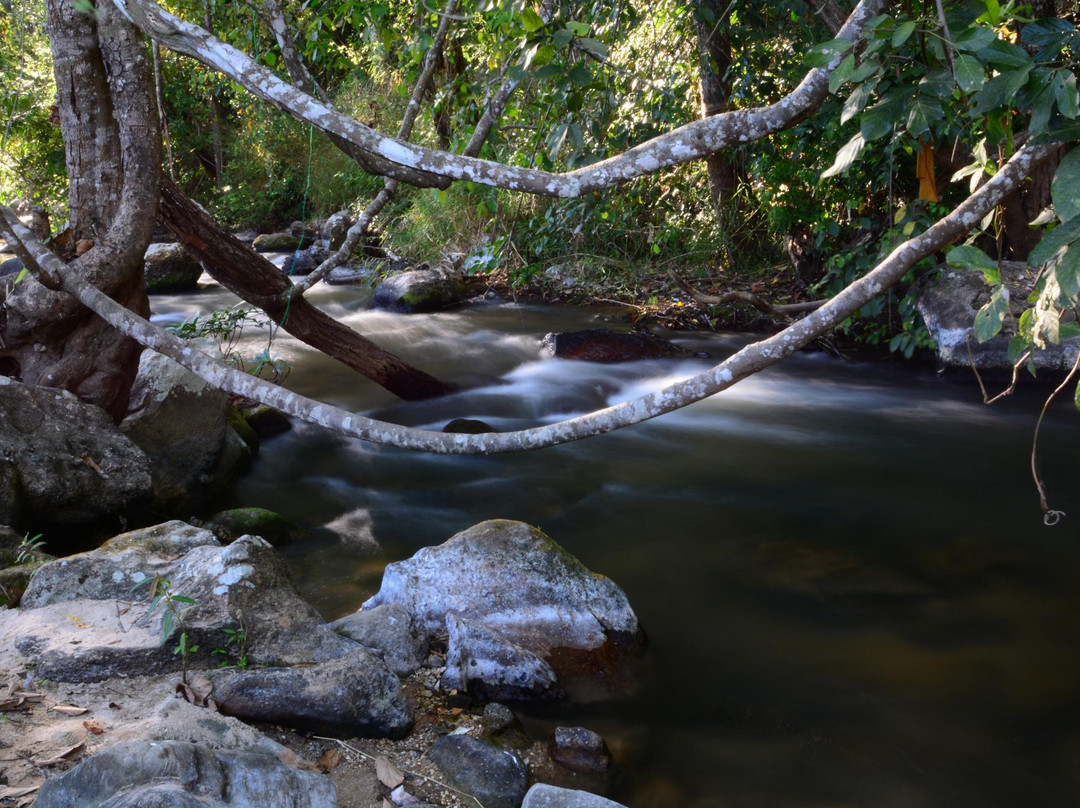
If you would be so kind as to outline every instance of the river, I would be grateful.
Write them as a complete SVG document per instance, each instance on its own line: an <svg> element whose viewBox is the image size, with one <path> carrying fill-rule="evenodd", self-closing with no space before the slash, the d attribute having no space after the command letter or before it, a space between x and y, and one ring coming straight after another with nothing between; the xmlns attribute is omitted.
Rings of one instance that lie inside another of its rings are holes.
<svg viewBox="0 0 1080 808"><path fill-rule="evenodd" d="M568 705L526 717L530 731L545 733L558 724L584 725L605 735L621 767L611 797L635 808L956 808L960 806L1074 806L1080 803L1080 468L1080 417L1067 394L1051 409L1041 435L1041 466L1052 505L1069 513L1058 527L1044 527L1029 468L1032 433L1046 390L1025 390L989 408L970 382L899 364L805 353L692 407L616 433L528 454L487 457L430 456L374 446L303 425L268 441L226 505L268 507L311 529L309 541L284 549L301 593L329 619L348 613L378 589L382 567L487 518L519 519L540 527L594 570L610 577L625 590L651 640L637 693L613 700ZM382 419L436 429L456 417L479 418L502 430L549 422L629 398L709 366L709 360L656 360L610 366L542 359L537 348L543 333L600 326L591 312L492 301L437 315L407 316L370 311L370 289L317 286L310 297L327 311L425 370L469 389L433 402L406 404L282 334L270 349L292 365L289 388ZM196 295L154 297L153 308L162 319L229 305L229 295L212 285ZM746 341L740 335L673 335L682 345L723 358ZM266 347L265 332L249 332L239 346L250 356Z"/></svg>

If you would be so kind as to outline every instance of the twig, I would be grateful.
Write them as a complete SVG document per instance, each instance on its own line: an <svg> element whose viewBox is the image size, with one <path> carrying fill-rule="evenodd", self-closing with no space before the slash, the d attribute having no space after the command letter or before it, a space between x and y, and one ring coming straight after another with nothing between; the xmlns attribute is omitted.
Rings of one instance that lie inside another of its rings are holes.
<svg viewBox="0 0 1080 808"><path fill-rule="evenodd" d="M684 279L673 271L669 271L670 275L679 287L688 294L697 302L704 305L720 305L733 302L741 302L751 305L763 313L783 315L813 311L821 307L827 300L808 301L790 304L774 304L752 293L735 290L728 291L721 295L707 295L696 290Z"/></svg>
<svg viewBox="0 0 1080 808"><path fill-rule="evenodd" d="M990 405L1014 392L1017 384L1020 368L1031 357L1031 350L1027 351L1019 357L1013 365L1011 383L999 394L991 398L988 393L975 363L971 349L971 337L969 333L966 343L969 364L975 375L983 397L984 404Z"/></svg>
<svg viewBox="0 0 1080 808"><path fill-rule="evenodd" d="M451 791L475 802L481 808L485 808L482 802L475 796L419 772L413 771L406 769L405 773L424 780L444 789ZM317 739L321 740L334 742L368 760L375 762L377 758L339 739L321 736L311 736Z"/></svg>
<svg viewBox="0 0 1080 808"><path fill-rule="evenodd" d="M1039 494L1041 507L1044 513L1044 523L1048 526L1056 525L1066 514L1062 511L1050 509L1047 502L1045 487L1038 470L1037 463L1037 457L1038 441L1042 424L1047 411L1054 398L1069 384L1080 369L1080 351L1078 351L1076 360L1070 372L1062 382L1050 395L1044 404L1036 425L1032 443L1031 462L1032 475Z"/></svg>

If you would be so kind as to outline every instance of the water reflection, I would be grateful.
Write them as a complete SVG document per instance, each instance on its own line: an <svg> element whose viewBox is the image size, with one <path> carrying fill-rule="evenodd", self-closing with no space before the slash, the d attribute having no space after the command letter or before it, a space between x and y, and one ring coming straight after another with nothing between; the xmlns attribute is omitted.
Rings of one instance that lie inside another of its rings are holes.
<svg viewBox="0 0 1080 808"><path fill-rule="evenodd" d="M515 518L539 525L586 563L622 585L651 637L650 664L636 699L563 707L530 719L538 733L560 723L583 723L604 734L625 767L612 796L634 808L779 806L836 807L1073 806L1080 797L1080 554L1076 540L1079 419L1066 403L1053 409L1043 432L1043 470L1055 505L1072 514L1058 529L1043 528L1028 469L1031 433L1042 400L1032 391L985 409L975 387L907 368L800 355L705 402L628 430L527 455L459 458L418 455L346 440L303 425L269 442L234 494L235 505L262 505L315 529L309 543L286 550L299 586L329 618L352 610L377 589L383 565L487 518ZM623 401L697 371L701 361L652 361L623 366L576 365L541 358L536 348L545 331L597 326L582 312L494 304L417 319L366 311L364 292L320 289L315 300L361 331L436 375L470 389L436 402L404 404L286 338L273 347L295 365L289 387L397 422L436 428L456 417L480 418L503 430L519 428ZM721 357L739 348L740 337L695 335L686 345ZM194 299L159 300L163 313L216 304L228 297L212 290Z"/></svg>

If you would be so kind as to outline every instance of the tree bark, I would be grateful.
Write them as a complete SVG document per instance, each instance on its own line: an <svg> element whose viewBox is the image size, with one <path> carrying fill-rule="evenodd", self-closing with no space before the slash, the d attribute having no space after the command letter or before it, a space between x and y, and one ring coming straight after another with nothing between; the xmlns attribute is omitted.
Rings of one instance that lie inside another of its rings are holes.
<svg viewBox="0 0 1080 808"><path fill-rule="evenodd" d="M143 283L143 257L151 236L157 207L157 186L161 168L160 137L151 67L142 35L107 1L92 15L77 10L71 0L48 0L48 10L60 120L64 134L70 185L69 201L74 242L92 246L72 263L72 270L131 310L144 314L149 310ZM124 416L141 349L133 340L120 338L111 327L65 295L45 289L29 279L9 293L0 312L0 355L5 371L27 383L65 389L106 409L116 419Z"/></svg>
<svg viewBox="0 0 1080 808"><path fill-rule="evenodd" d="M160 217L181 243L200 260L213 277L246 301L262 309L288 333L334 358L404 399L415 400L442 395L454 389L408 363L330 317L301 297L289 301L290 280L279 269L221 228L171 181L162 179Z"/></svg>
<svg viewBox="0 0 1080 808"><path fill-rule="evenodd" d="M724 10L722 3L717 0L700 0L698 27L698 54L701 103L701 117L705 119L728 110L730 88L726 75L732 63L731 43L720 17ZM729 152L716 152L706 157L712 204L717 208L731 198L736 188L737 175Z"/></svg>

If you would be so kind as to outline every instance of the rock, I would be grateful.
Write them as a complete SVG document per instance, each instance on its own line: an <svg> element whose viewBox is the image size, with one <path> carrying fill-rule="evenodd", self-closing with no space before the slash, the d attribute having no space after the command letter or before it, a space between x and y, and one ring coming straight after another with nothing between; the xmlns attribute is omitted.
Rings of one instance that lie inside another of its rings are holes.
<svg viewBox="0 0 1080 808"><path fill-rule="evenodd" d="M549 745L549 754L556 763L575 772L591 775L604 775L611 765L611 756L605 741L598 733L581 727L556 727Z"/></svg>
<svg viewBox="0 0 1080 808"><path fill-rule="evenodd" d="M548 333L541 342L541 349L554 358L605 363L614 363L657 358L686 357L693 356L693 353L667 340L648 333L621 333L606 329L594 329L574 332Z"/></svg>
<svg viewBox="0 0 1080 808"><path fill-rule="evenodd" d="M11 275L17 275L24 267L22 261L16 257L12 257L0 262L0 277Z"/></svg>
<svg viewBox="0 0 1080 808"><path fill-rule="evenodd" d="M359 283L370 283L375 276L375 270L369 267L359 266L339 266L331 270L324 279L326 283L333 285L345 285Z"/></svg>
<svg viewBox="0 0 1080 808"><path fill-rule="evenodd" d="M212 532L177 521L171 521L118 535L107 541L95 550L75 555L43 566L24 596L22 604L26 610L77 600L133 599L133 588L155 574L168 578L175 562L197 547L221 547Z"/></svg>
<svg viewBox="0 0 1080 808"><path fill-rule="evenodd" d="M453 613L447 615L448 645L445 670L440 685L441 689L463 691L480 700L535 701L557 700L561 695L554 671L544 660L527 650L506 640L480 622L466 620Z"/></svg>
<svg viewBox="0 0 1080 808"><path fill-rule="evenodd" d="M546 784L538 783L530 788L524 799L521 808L626 808L623 805L588 792L558 787Z"/></svg>
<svg viewBox="0 0 1080 808"><path fill-rule="evenodd" d="M271 252L294 252L300 248L300 238L290 233L272 233L270 234L261 234L255 238L252 245L255 250L260 253Z"/></svg>
<svg viewBox="0 0 1080 808"><path fill-rule="evenodd" d="M387 566L379 592L364 604L364 609L392 602L403 604L413 615L418 627L432 637L444 632L447 613L482 624L549 662L562 681L564 674L606 673L626 655L640 652L645 636L623 592L608 578L593 573L541 531L524 523L507 520L489 520L459 533L440 546L420 549L412 558Z"/></svg>
<svg viewBox="0 0 1080 808"><path fill-rule="evenodd" d="M243 535L248 534L260 536L276 547L301 539L306 535L304 530L275 512L260 507L246 507L217 512L209 521L209 525L219 535L227 541L232 541Z"/></svg>
<svg viewBox="0 0 1080 808"><path fill-rule="evenodd" d="M196 289L203 270L199 261L189 254L181 243L154 243L149 245L144 258L144 268L147 291L151 293L186 291Z"/></svg>
<svg viewBox="0 0 1080 808"><path fill-rule="evenodd" d="M321 236L327 243L331 250L338 250L345 241L348 231L354 221L351 210L345 209L332 214L326 221L321 229Z"/></svg>
<svg viewBox="0 0 1080 808"><path fill-rule="evenodd" d="M324 248L318 245L312 245L306 249L293 252L285 261L282 268L286 275L295 276L300 276L309 274L317 268L330 254Z"/></svg>
<svg viewBox="0 0 1080 808"><path fill-rule="evenodd" d="M411 614L400 604L393 603L359 611L331 623L331 629L355 641L382 659L389 669L398 676L406 677L420 668L428 654L428 643L426 638L415 631Z"/></svg>
<svg viewBox="0 0 1080 808"><path fill-rule="evenodd" d="M443 428L442 432L454 434L477 434L492 433L496 431L495 429L485 422L477 419L457 418L447 423Z"/></svg>
<svg viewBox="0 0 1080 808"><path fill-rule="evenodd" d="M468 279L435 269L420 269L392 275L379 283L374 292L373 306L377 309L403 313L418 313L439 311L459 304L469 297L471 285Z"/></svg>
<svg viewBox="0 0 1080 808"><path fill-rule="evenodd" d="M450 735L439 738L428 753L431 760L445 775L455 787L474 796L487 808L519 808L527 791L527 774L525 766L518 756L479 739L466 735Z"/></svg>
<svg viewBox="0 0 1080 808"><path fill-rule="evenodd" d="M94 755L69 771L46 780L37 797L37 808L217 808L265 808L269 806L288 806L292 808L333 808L337 803L334 787L325 776L284 766L275 756L248 752L224 751L214 752L200 746L179 741L129 741L108 748Z"/></svg>
<svg viewBox="0 0 1080 808"><path fill-rule="evenodd" d="M170 609L166 598L149 610L150 586L132 587L154 573L168 582L160 592L188 597L196 603L176 603L172 611L181 612L189 645L199 647L192 655L193 663L210 664L213 648L227 645L226 629L245 632L246 656L254 664L294 664L324 661L356 651L356 644L332 632L312 606L301 600L289 579L287 568L265 540L247 535L222 548L207 530L199 532L181 523L172 523L180 537L173 541L157 534L145 547L129 534L113 540L105 548L45 564L34 576L12 630L16 648L36 665L38 675L58 681L76 682L178 670L182 659L173 653L180 630L174 615L165 622ZM167 548L186 542L196 545L174 560L167 559Z"/></svg>
<svg viewBox="0 0 1080 808"><path fill-rule="evenodd" d="M1012 323L1007 319L1001 334L982 344L974 336L973 326L976 313L990 298L991 290L980 271L944 267L936 281L925 288L917 299L917 308L935 342L938 360L945 366L970 367L973 362L977 369L1011 369L1012 364L1008 356L1008 348L1013 332ZM1072 367L1080 350L1080 338L1072 338L1033 353L1032 360L1038 369L1066 371ZM1003 262L1003 277L1014 301L1024 301L1030 290L1029 267L1015 262Z"/></svg>
<svg viewBox="0 0 1080 808"><path fill-rule="evenodd" d="M497 702L490 702L484 708L481 718L481 722L485 735L492 736L498 735L509 730L519 723L513 712L506 706Z"/></svg>
<svg viewBox="0 0 1080 808"><path fill-rule="evenodd" d="M302 242L301 246L308 244L313 244L319 237L319 228L315 222L307 223L298 220L291 223L289 227L289 233Z"/></svg>
<svg viewBox="0 0 1080 808"><path fill-rule="evenodd" d="M293 426L288 416L278 410L267 405L257 404L253 406L243 406L239 408L247 424L253 429L260 439L268 438L286 432Z"/></svg>
<svg viewBox="0 0 1080 808"><path fill-rule="evenodd" d="M221 712L245 719L283 724L303 730L348 737L402 737L412 726L412 715L400 681L374 655L363 649L358 649L348 655L317 664L295 667L276 667L224 672L214 676L214 698Z"/></svg>
<svg viewBox="0 0 1080 808"><path fill-rule="evenodd" d="M71 525L92 523L118 513L135 510L149 502L152 490L150 461L141 448L118 430L110 417L101 408L81 402L72 394L57 390L27 386L0 375L0 507L0 522L12 525L28 524L45 533L48 525Z"/></svg>
<svg viewBox="0 0 1080 808"><path fill-rule="evenodd" d="M198 500L208 486L219 487L234 469L250 456L250 451L229 424L227 394L211 387L202 379L172 360L151 350L145 350L141 356L138 373L130 397L128 414L121 423L120 430L143 450L151 462L155 508L167 512L176 512Z"/></svg>

